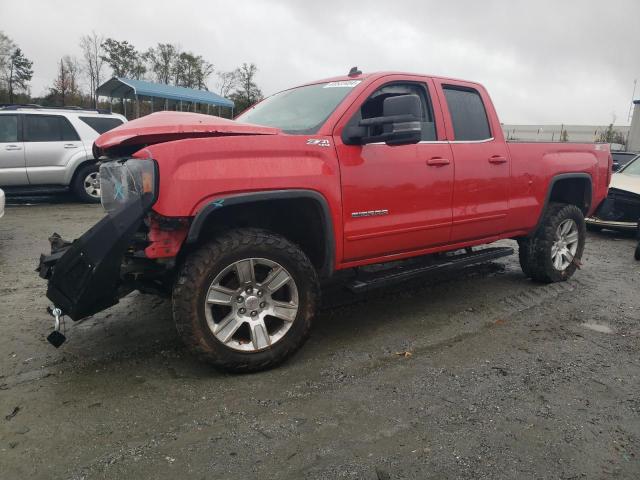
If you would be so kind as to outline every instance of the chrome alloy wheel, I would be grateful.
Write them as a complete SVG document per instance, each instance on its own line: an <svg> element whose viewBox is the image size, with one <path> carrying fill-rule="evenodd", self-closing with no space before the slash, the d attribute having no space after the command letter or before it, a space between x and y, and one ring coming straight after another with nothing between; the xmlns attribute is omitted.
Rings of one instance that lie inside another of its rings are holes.
<svg viewBox="0 0 640 480"><path fill-rule="evenodd" d="M292 326L298 312L299 305L298 292L294 279L286 269L276 262L262 258L248 258L233 263L220 272L214 279L209 287L205 301L205 314L208 327L216 338L229 348L246 352L258 352L274 344L282 338Z"/></svg>
<svg viewBox="0 0 640 480"><path fill-rule="evenodd" d="M83 184L85 190L88 195L93 198L100 198L100 181L99 172L96 171L89 174L85 177Z"/></svg>
<svg viewBox="0 0 640 480"><path fill-rule="evenodd" d="M563 271L570 265L574 258L578 248L579 238L579 233L577 223L572 219L567 219L560 223L556 230L554 242L551 247L551 258L555 269L559 271Z"/></svg>

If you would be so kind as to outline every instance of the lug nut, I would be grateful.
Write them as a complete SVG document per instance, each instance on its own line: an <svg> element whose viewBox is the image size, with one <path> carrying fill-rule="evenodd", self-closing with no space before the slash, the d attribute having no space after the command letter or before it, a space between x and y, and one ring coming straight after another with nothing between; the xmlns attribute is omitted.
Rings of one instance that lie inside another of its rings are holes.
<svg viewBox="0 0 640 480"><path fill-rule="evenodd" d="M251 316L255 316L254 317L258 314L258 312L254 310L254 311L251 312Z"/></svg>
<svg viewBox="0 0 640 480"><path fill-rule="evenodd" d="M237 302L240 303L242 303L244 299L242 296L238 296L237 298Z"/></svg>
<svg viewBox="0 0 640 480"><path fill-rule="evenodd" d="M247 292L245 293L250 293L248 294L252 293L253 290L252 287L247 287L245 291Z"/></svg>
<svg viewBox="0 0 640 480"><path fill-rule="evenodd" d="M263 294L264 293L260 290L258 290L257 294L260 298Z"/></svg>
<svg viewBox="0 0 640 480"><path fill-rule="evenodd" d="M261 302L259 306L261 307L259 308L265 308L266 304L266 302Z"/></svg>
<svg viewBox="0 0 640 480"><path fill-rule="evenodd" d="M240 308L239 311L240 314L244 314L246 311L246 309L244 308Z"/></svg>

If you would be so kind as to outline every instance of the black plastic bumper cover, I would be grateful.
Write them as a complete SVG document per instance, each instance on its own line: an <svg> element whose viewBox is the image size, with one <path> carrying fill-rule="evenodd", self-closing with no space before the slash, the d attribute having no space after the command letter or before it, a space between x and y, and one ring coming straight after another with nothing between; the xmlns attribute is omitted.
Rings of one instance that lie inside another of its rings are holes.
<svg viewBox="0 0 640 480"><path fill-rule="evenodd" d="M142 221L148 209L143 209L141 203L134 203L127 208L106 216L70 245L50 255L41 255L38 271L41 277L48 280L47 296L64 314L76 321L103 310L117 303L122 295L120 273L123 257Z"/></svg>
<svg viewBox="0 0 640 480"><path fill-rule="evenodd" d="M121 268L123 258L143 220L155 201L157 188L155 192L144 194L132 199L108 214L79 238L72 242L63 242L57 234L51 239L52 251L50 255L41 255L38 270L41 277L48 280L47 296L64 314L75 320L79 320L103 310L117 303L121 297L133 290L122 283Z"/></svg>

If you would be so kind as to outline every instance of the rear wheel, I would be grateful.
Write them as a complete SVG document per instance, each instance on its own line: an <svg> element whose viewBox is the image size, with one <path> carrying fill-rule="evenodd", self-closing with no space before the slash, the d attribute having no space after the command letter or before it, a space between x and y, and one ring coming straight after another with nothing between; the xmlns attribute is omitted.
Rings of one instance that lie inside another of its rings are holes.
<svg viewBox="0 0 640 480"><path fill-rule="evenodd" d="M186 345L201 358L219 368L235 372L252 372L274 367L288 358L303 344L308 337L317 302L319 287L316 273L308 258L298 247L279 235L257 229L244 229L230 232L206 244L187 258L173 292L173 311L178 331Z"/></svg>
<svg viewBox="0 0 640 480"><path fill-rule="evenodd" d="M92 164L81 166L76 173L71 187L78 199L84 202L91 203L99 203L101 199L100 194L100 182L98 164Z"/></svg>
<svg viewBox="0 0 640 480"><path fill-rule="evenodd" d="M550 204L536 233L530 238L519 240L519 254L521 267L525 275L535 280L547 283L565 281L573 275L578 267L584 248L586 232L584 217L581 211L573 205L553 203Z"/></svg>

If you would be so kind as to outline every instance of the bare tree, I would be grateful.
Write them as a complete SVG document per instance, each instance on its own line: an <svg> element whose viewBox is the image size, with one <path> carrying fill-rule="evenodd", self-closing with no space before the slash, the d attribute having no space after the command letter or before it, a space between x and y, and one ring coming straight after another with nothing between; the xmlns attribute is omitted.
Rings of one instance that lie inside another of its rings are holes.
<svg viewBox="0 0 640 480"><path fill-rule="evenodd" d="M12 53L16 47L13 41L0 30L0 80L4 83L0 84L0 88L5 89L7 85L2 85L6 82L6 71L10 64L10 58Z"/></svg>
<svg viewBox="0 0 640 480"><path fill-rule="evenodd" d="M227 98L233 90L237 87L238 83L237 71L229 71L227 72L218 72L217 75L218 80L216 84L218 91L222 97Z"/></svg>
<svg viewBox="0 0 640 480"><path fill-rule="evenodd" d="M234 71L237 78L237 88L229 97L234 101L237 111L240 112L251 106L263 98L261 90L256 84L255 79L258 69L256 65L252 63L249 64L245 63Z"/></svg>
<svg viewBox="0 0 640 480"><path fill-rule="evenodd" d="M68 102L78 98L80 94L80 91L78 83L79 71L79 66L76 57L65 56L60 59L58 74L51 88L51 94L59 99L62 106L66 106Z"/></svg>
<svg viewBox="0 0 640 480"><path fill-rule="evenodd" d="M81 37L80 42L84 63L84 70L89 80L91 96L94 108L97 107L98 97L95 90L100 86L102 77L102 72L104 65L104 51L102 45L105 40L104 36L96 34L94 30L92 33Z"/></svg>

